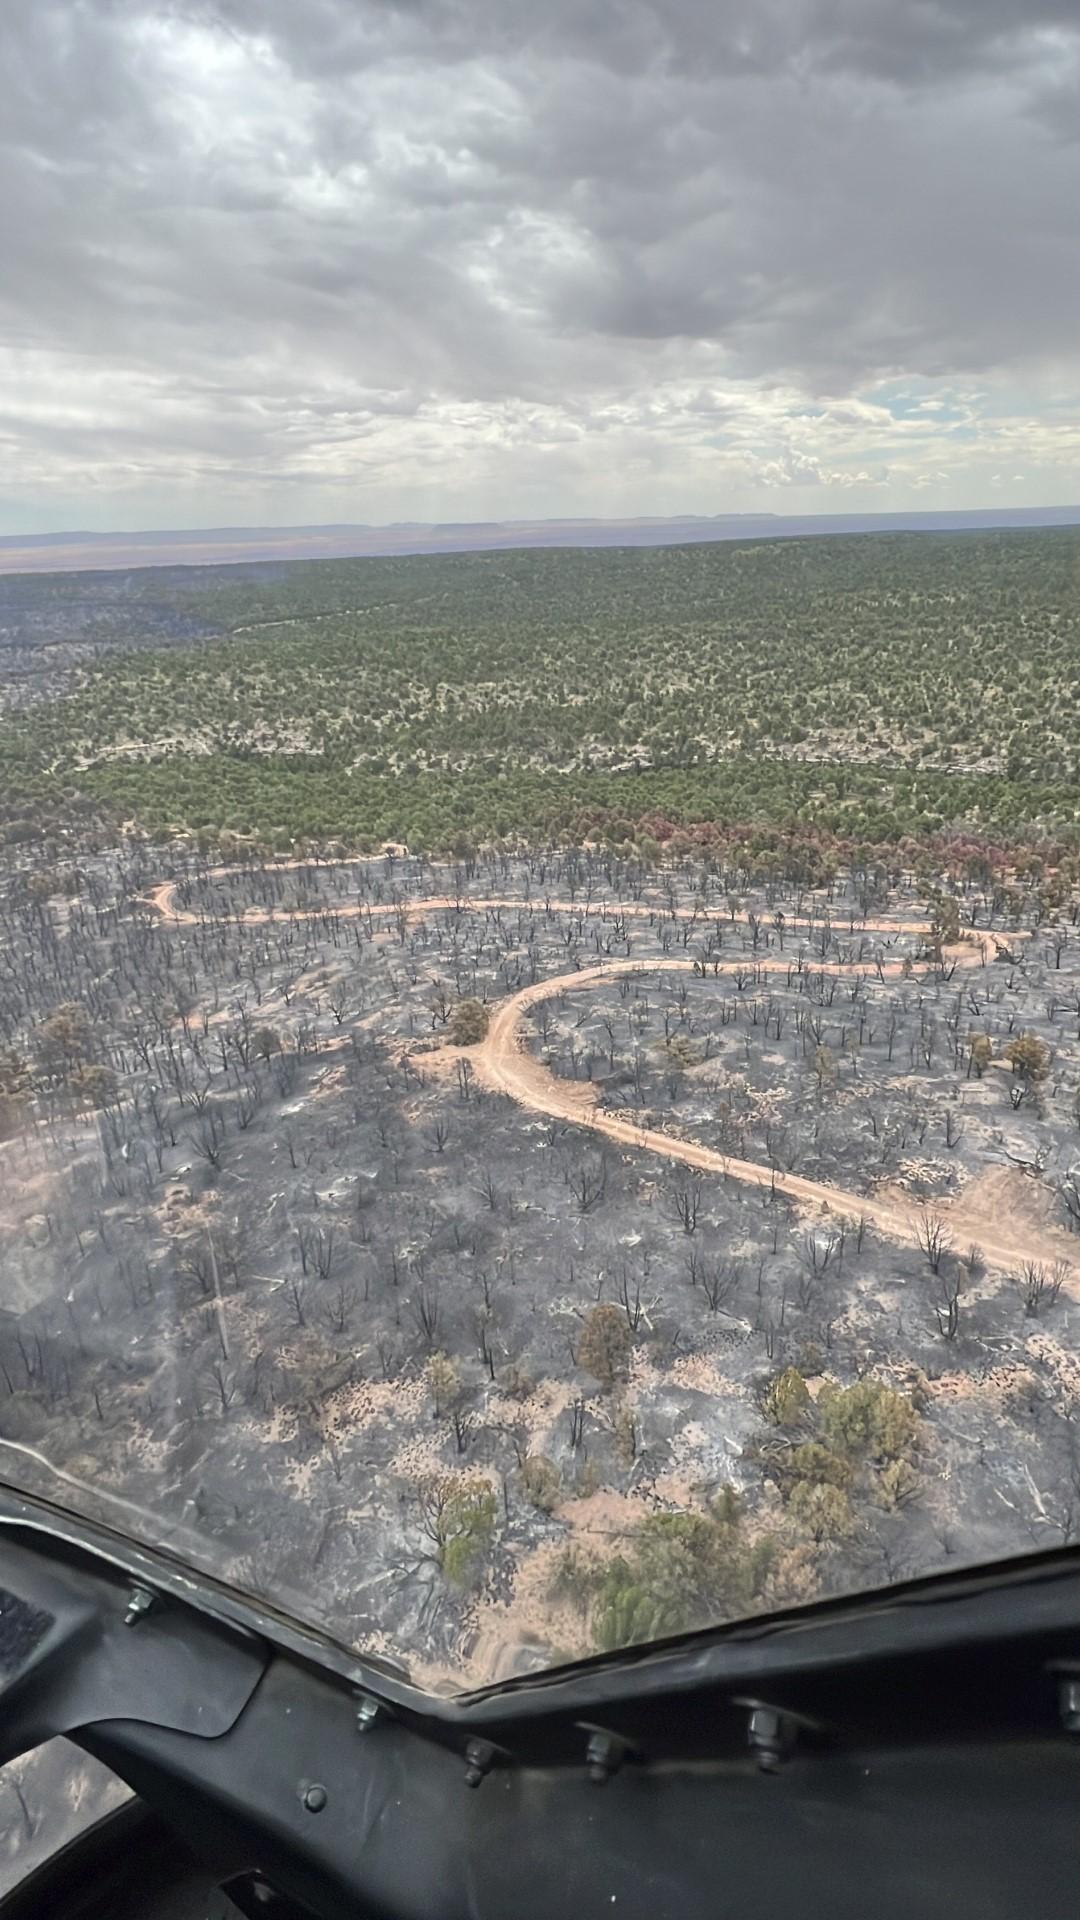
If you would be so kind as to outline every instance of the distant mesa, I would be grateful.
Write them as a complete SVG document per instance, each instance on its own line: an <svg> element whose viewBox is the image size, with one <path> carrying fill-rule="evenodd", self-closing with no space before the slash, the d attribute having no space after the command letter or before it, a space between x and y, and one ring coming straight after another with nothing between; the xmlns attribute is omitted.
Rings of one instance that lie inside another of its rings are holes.
<svg viewBox="0 0 1080 1920"><path fill-rule="evenodd" d="M409 555L552 547L645 547L759 538L802 538L868 532L960 531L1080 525L1080 505L1045 508L977 509L941 512L785 516L767 512L612 519L586 518L449 523L337 524L301 527L249 527L97 533L82 531L0 536L0 573L49 572Z"/></svg>

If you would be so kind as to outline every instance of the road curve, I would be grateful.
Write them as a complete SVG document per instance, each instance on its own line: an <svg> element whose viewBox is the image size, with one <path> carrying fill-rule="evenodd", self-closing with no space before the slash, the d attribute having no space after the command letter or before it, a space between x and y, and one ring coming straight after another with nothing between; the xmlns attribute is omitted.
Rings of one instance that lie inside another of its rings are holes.
<svg viewBox="0 0 1080 1920"><path fill-rule="evenodd" d="M866 1221L900 1244L916 1245L922 1209L864 1195L742 1159L600 1110L592 1083L569 1082L556 1076L524 1047L522 1025L527 1012L543 1001L600 984L627 973L692 972L702 966L691 958L611 959L530 985L495 1005L485 1039L468 1053L483 1084L533 1112L581 1126L623 1147L651 1152L699 1171L776 1192L805 1207ZM731 922L730 911L710 915L698 909L675 912L649 903L441 895L389 904L343 902L329 909L251 908L238 917L241 924L256 925L314 917L328 910L338 916L390 918L404 911L410 919L459 908L558 912L609 921L616 917L664 921L692 919L703 927ZM977 1241L987 1265L1006 1272L1019 1270L1025 1260L1068 1260L1073 1249L1066 1234L1028 1230L1006 1235L978 1209L967 1208L960 1202L933 1201L933 1209L945 1218L957 1245ZM168 924L199 925L201 915L176 905L179 880L155 885L143 901ZM899 935L926 935L926 921L864 921L841 937L878 936L889 943ZM792 953L740 954L739 964L753 968L756 976L789 970ZM970 938L949 949L948 960L965 969L983 964L978 942ZM785 936L794 942L808 934L811 923L802 916L785 921ZM874 971L884 978L902 976L905 960L874 960ZM820 963L836 974L871 970L869 961ZM214 868L209 878L227 878L247 869ZM736 962L722 959L706 963L726 973ZM277 870L311 863L275 863ZM733 917L745 923L749 916L741 911ZM824 923L824 914L813 923L818 931ZM1080 1298L1080 1281L1069 1284Z"/></svg>
<svg viewBox="0 0 1080 1920"><path fill-rule="evenodd" d="M620 917L666 923L689 921L702 928L749 922L751 915L746 910L708 912L701 908L671 909L656 903L537 897L439 895L375 904L357 900L316 907L248 908L234 918L233 924L257 926L323 917L391 919L403 913L408 920L430 913L490 909L508 911L575 914L585 919L609 922ZM785 915L784 939L809 936L831 926L838 939L877 935L889 942L899 935L923 936L928 932L926 920L863 920L853 929L847 914L835 919L824 909L818 915ZM175 879L158 882L137 902L158 915L163 922L178 926L199 926L209 915L177 906L176 896L184 881ZM980 965L978 946L963 941L949 951L951 959L962 965ZM237 877L250 871L239 866L211 869L205 877L210 880ZM260 872L269 873L311 867L311 862L288 861L265 866ZM762 964L754 954L742 956L747 965ZM334 865L351 863L323 862L317 871L324 872Z"/></svg>
<svg viewBox="0 0 1080 1920"><path fill-rule="evenodd" d="M719 1175L782 1194L798 1203L854 1220L861 1216L887 1236L903 1244L917 1245L922 1209L867 1196L750 1161L637 1124L596 1107L593 1083L568 1082L558 1077L523 1047L522 1023L529 1010L547 999L607 982L627 972L646 974L693 969L693 960L613 961L533 984L496 1005L485 1040L470 1052L482 1083L535 1112L584 1127L624 1147L653 1152L697 1171ZM1067 1236L1027 1230L1006 1237L976 1209L934 1200L933 1211L944 1217L958 1247L976 1240L988 1266L1008 1272L1018 1270L1025 1260L1069 1259L1071 1248ZM786 970L787 960L761 960L761 971ZM899 975L903 962L887 962L882 969L887 974Z"/></svg>

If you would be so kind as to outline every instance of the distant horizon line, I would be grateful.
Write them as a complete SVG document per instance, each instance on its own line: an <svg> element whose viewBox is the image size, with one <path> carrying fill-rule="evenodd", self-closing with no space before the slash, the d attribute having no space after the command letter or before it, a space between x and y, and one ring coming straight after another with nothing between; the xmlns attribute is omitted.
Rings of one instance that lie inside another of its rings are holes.
<svg viewBox="0 0 1080 1920"><path fill-rule="evenodd" d="M744 538L792 538L865 533L1047 529L1080 525L1080 504L1031 507L913 508L875 511L784 514L768 509L710 514L602 516L576 515L469 521L332 522L235 525L104 531L78 530L0 535L0 574L148 569L154 567L235 565L328 559L383 558L537 548L636 548L729 541Z"/></svg>
<svg viewBox="0 0 1080 1920"><path fill-rule="evenodd" d="M385 521L250 521L139 528L120 527L104 529L76 528L21 533L0 533L0 545L94 540L181 538L197 535L258 535L270 533L465 531L525 527L663 525L674 524L715 524L746 520L799 521L926 519L1011 516L1080 515L1080 505L1066 502L1037 506L981 506L950 508L901 508L785 514L772 509L731 510L709 514L689 511L666 514L568 514L526 515L464 520L410 518Z"/></svg>

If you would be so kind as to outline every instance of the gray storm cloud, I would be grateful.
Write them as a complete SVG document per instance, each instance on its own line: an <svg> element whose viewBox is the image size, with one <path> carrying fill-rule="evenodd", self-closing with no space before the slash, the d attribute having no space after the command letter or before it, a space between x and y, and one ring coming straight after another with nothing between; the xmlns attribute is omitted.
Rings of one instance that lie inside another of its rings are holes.
<svg viewBox="0 0 1080 1920"><path fill-rule="evenodd" d="M37 0L0 23L7 97L0 133L0 516L10 525L98 524L745 508L857 502L869 506L1080 496L1080 247L1080 8L1076 0L747 0L461 4L364 5L356 0L229 0L164 8L126 0Z"/></svg>

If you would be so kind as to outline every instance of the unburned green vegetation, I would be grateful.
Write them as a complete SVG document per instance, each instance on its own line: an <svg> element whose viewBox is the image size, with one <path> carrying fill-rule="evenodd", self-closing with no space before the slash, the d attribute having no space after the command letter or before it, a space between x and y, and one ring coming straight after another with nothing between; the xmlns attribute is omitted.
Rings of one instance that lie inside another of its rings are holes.
<svg viewBox="0 0 1080 1920"><path fill-rule="evenodd" d="M292 565L243 582L225 568L131 579L127 598L83 576L77 606L103 604L98 627L87 613L60 697L22 704L0 731L0 808L10 836L32 836L48 825L133 820L154 835L179 828L252 838L283 851L303 840L371 847L391 838L432 852L475 841L601 838L660 846L685 829L817 832L851 846L961 831L987 839L1076 838L1080 709L1080 530L859 537L647 550L528 552ZM68 614L46 579L19 583L38 638Z"/></svg>

